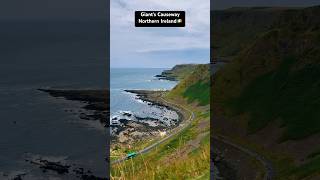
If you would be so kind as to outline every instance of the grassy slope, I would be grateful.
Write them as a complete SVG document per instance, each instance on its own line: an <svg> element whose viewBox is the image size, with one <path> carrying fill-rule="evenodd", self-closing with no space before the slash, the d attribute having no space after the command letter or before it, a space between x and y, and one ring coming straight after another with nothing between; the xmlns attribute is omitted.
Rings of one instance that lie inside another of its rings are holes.
<svg viewBox="0 0 320 180"><path fill-rule="evenodd" d="M260 36L260 33L266 31L273 23L275 19L279 16L283 9L277 8L232 8L227 10L221 11L213 11L211 14L213 24L211 40L214 46L213 51L214 57L226 57L235 56L240 51L253 41Z"/></svg>
<svg viewBox="0 0 320 180"><path fill-rule="evenodd" d="M273 121L279 121L281 125L285 130L279 140L281 142L290 139L302 139L313 134L320 132L320 77L320 34L319 21L316 17L320 17L320 7L315 7L302 10L291 10L284 12L273 24L267 31L260 33L259 38L255 39L251 44L242 49L232 63L225 66L215 77L213 87L213 99L214 105L221 108L225 116L234 117L244 113L249 114L248 121L248 133L254 133L265 127L269 123ZM300 179L315 172L320 171L320 167L319 156L312 158L306 163L298 167L283 171L283 177L290 177L294 179Z"/></svg>
<svg viewBox="0 0 320 180"><path fill-rule="evenodd" d="M192 177L197 177L204 176L209 173L210 164L209 153L210 146L209 139L209 135L205 136L201 141L201 146L195 150L187 153L189 154L184 154L183 152L188 145L186 144L191 141L197 137L197 122L177 136L173 139L161 145L156 149L146 154L125 162L119 165L113 166L112 173L112 177L122 177L128 179L192 179ZM206 121L210 121L207 118Z"/></svg>
<svg viewBox="0 0 320 180"><path fill-rule="evenodd" d="M166 97L169 101L178 103L182 106L188 109L192 109L195 114L195 120L184 130L170 140L159 146L154 150L146 154L112 167L111 176L115 179L186 179L193 179L196 177L199 179L209 179L210 175L210 140L209 136L210 128L210 117L209 113L208 100L204 101L196 96L191 91L192 89L199 91L196 84L199 82L206 82L203 80L209 77L209 65L197 65L197 67L193 73L186 75L184 79L178 84L176 88L169 93ZM202 86L200 90L209 92L209 86L206 86L204 90ZM199 101L198 105L191 104L189 103ZM203 76L203 71L208 76Z"/></svg>
<svg viewBox="0 0 320 180"><path fill-rule="evenodd" d="M182 96L188 100L188 103L197 102L201 105L208 105L210 100L210 89L209 91L210 83L210 77L209 66L208 64L206 65L197 65L197 66L192 73L184 78L168 95L168 97Z"/></svg>
<svg viewBox="0 0 320 180"><path fill-rule="evenodd" d="M296 63L297 59L291 58L293 59L285 59L278 68L257 78L246 87L245 88L240 96L232 100L230 104L233 109L239 112L250 112L251 116L249 123L249 127L248 131L252 133L266 126L268 122L276 119L280 120L281 126L286 128L286 129L281 139L282 141L290 139L300 139L316 133L320 131L320 112L318 111L320 108L320 87L319 85L320 81L318 77L320 77L320 66L316 65L309 67L305 67L294 72L290 72L290 68Z"/></svg>

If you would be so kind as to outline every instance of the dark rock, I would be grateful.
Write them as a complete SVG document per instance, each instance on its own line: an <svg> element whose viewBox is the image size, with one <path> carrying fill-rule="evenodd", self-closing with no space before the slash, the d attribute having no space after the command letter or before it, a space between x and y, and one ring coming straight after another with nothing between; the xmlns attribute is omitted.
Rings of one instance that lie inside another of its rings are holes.
<svg viewBox="0 0 320 180"><path fill-rule="evenodd" d="M66 165L63 165L58 162L51 162L47 160L40 160L40 168L44 170L44 171L49 170L57 172L59 174L64 174L69 172L69 170L70 166Z"/></svg>
<svg viewBox="0 0 320 180"><path fill-rule="evenodd" d="M15 177L14 176L13 180L22 180L22 177L19 175Z"/></svg>
<svg viewBox="0 0 320 180"><path fill-rule="evenodd" d="M80 110L73 114L78 115L79 113L80 118L84 120L99 120L102 124L104 127L108 127L107 118L109 115L109 91L107 90L59 90L41 89L37 89L40 91L48 93L52 96L55 97L62 97L68 100L73 100L82 102L86 104L83 108L84 109L88 111L94 111L94 113L92 114L88 114L84 111L80 109ZM72 112L72 110L69 111Z"/></svg>
<svg viewBox="0 0 320 180"><path fill-rule="evenodd" d="M83 180L107 180L107 178L95 177L97 176L91 175L82 175L81 178Z"/></svg>
<svg viewBox="0 0 320 180"><path fill-rule="evenodd" d="M127 112L123 112L123 115L126 116L131 117L132 115L132 114Z"/></svg>

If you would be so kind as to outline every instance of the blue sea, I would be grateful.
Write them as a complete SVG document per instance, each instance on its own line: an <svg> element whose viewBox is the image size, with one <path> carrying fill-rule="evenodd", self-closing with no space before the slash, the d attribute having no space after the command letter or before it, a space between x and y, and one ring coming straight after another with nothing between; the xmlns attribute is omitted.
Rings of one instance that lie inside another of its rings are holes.
<svg viewBox="0 0 320 180"><path fill-rule="evenodd" d="M157 119L161 121L165 121L165 118L179 119L176 112L169 110L165 108L160 108L156 106L151 106L146 102L139 100L135 94L130 93L123 91L126 90L169 90L176 86L177 82L173 81L164 80L160 80L154 76L159 75L163 71L167 69L161 68L112 68L110 72L111 75L110 84L111 89L110 94L110 110L111 118L113 118L121 115L122 112L126 112L128 111L136 116L144 118L149 117Z"/></svg>

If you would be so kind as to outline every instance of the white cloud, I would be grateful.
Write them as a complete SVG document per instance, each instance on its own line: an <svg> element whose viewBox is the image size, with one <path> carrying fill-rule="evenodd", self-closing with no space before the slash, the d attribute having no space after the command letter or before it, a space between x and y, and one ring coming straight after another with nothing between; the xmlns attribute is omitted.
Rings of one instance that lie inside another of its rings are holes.
<svg viewBox="0 0 320 180"><path fill-rule="evenodd" d="M210 41L210 0L130 0L111 0L111 61L127 58L127 59L134 54L134 57L141 56L145 53L164 51L177 51L195 49L209 49ZM134 25L134 12L138 10L181 10L186 11L186 27L182 28L136 28ZM112 61L111 64L115 64Z"/></svg>

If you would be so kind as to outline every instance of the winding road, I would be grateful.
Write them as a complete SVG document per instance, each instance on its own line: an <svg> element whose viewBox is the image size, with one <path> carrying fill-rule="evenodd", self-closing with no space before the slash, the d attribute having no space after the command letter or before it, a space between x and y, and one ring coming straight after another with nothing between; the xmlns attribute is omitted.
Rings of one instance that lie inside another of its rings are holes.
<svg viewBox="0 0 320 180"><path fill-rule="evenodd" d="M237 149L241 151L255 159L261 163L264 167L266 173L264 177L264 180L271 180L273 179L275 175L275 171L273 167L272 163L263 156L254 151L251 150L243 147L230 141L225 137L221 135L215 135L217 136L212 136L212 138L216 139L216 140L224 143L225 144L232 146L232 147Z"/></svg>
<svg viewBox="0 0 320 180"><path fill-rule="evenodd" d="M225 137L220 135L219 135L211 137L217 140L233 147L239 150L255 159L261 163L264 167L266 173L264 177L264 180L271 180L273 179L275 175L275 171L273 167L272 163L263 156L254 151L250 150L232 142ZM171 138L179 133L191 124L195 117L194 112L178 104L171 102L168 101L161 97L162 101L169 104L173 105L190 113L190 115L186 123L179 127L172 133L168 135L162 139L151 145L137 152L137 155L140 155L148 153L150 151L161 144L167 141ZM127 157L122 157L122 158L115 160L111 162L111 165L117 164L127 160Z"/></svg>
<svg viewBox="0 0 320 180"><path fill-rule="evenodd" d="M151 145L137 152L137 155L140 155L148 153L148 152L161 144L165 142L171 138L179 133L191 124L195 117L194 112L182 106L172 102L170 102L166 100L161 97L162 101L169 104L173 105L180 108L180 109L184 109L186 111L190 113L190 115L188 119L183 125L183 126L178 127L174 132L168 135L162 139ZM112 165L120 163L128 159L126 158L128 157L122 157L122 158L112 161L111 164Z"/></svg>

